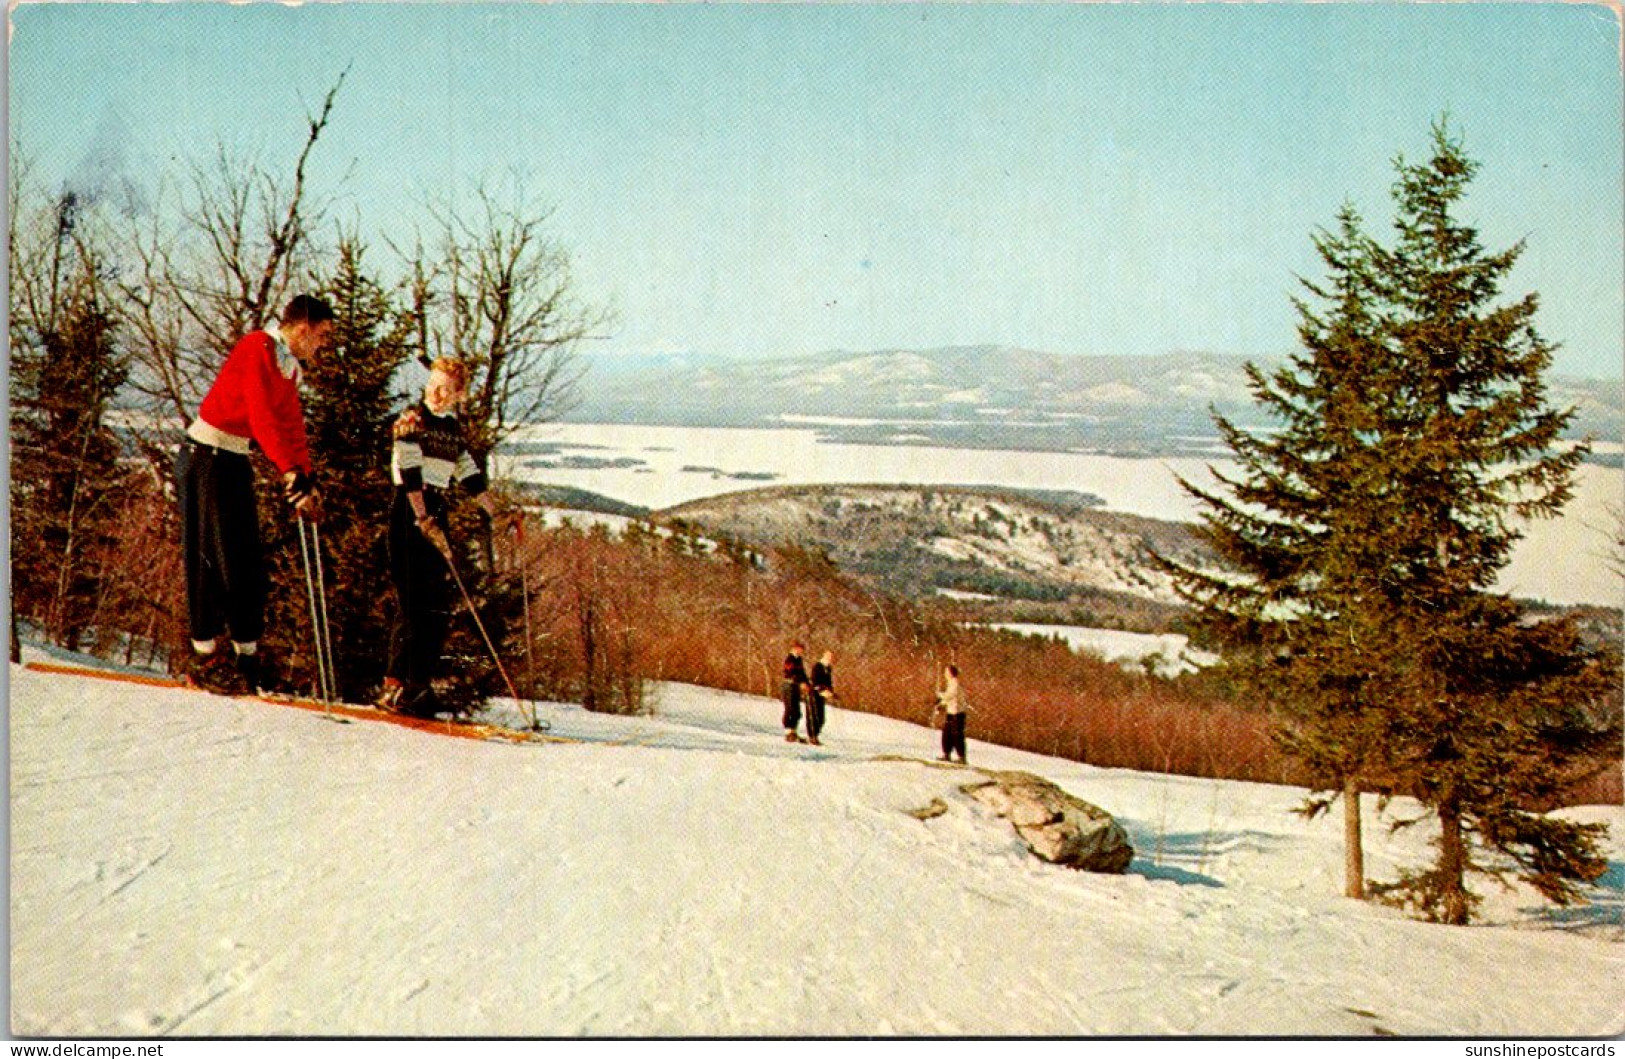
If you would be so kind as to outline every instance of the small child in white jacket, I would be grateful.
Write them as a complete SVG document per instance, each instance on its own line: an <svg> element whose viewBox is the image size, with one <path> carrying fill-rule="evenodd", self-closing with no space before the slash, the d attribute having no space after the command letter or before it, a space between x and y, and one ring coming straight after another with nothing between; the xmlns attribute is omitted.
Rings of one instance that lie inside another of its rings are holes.
<svg viewBox="0 0 1625 1059"><path fill-rule="evenodd" d="M959 681L959 671L956 665L948 664L944 671L944 688L937 693L938 704L933 713L933 723L939 713L942 717L942 751L941 760L949 762L956 752L960 763L966 763L966 751L965 730L966 715L970 710L965 692Z"/></svg>

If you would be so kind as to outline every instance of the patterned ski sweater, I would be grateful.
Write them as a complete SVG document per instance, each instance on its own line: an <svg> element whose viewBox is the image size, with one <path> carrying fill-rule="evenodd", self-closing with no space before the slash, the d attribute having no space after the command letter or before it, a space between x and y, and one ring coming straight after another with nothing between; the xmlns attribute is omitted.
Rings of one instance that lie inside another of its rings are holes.
<svg viewBox="0 0 1625 1059"><path fill-rule="evenodd" d="M467 450L460 423L455 414L435 415L421 402L403 412L395 425L391 472L393 483L409 492L426 489L445 490L455 480L472 495L477 496L485 491L487 484L484 473Z"/></svg>

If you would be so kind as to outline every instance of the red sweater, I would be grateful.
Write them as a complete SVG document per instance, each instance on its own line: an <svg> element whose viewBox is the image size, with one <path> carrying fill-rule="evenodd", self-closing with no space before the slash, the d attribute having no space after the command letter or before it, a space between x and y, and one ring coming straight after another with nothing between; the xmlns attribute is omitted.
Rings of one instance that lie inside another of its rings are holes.
<svg viewBox="0 0 1625 1059"><path fill-rule="evenodd" d="M248 333L236 344L199 409L198 418L204 427L195 424L189 433L194 437L212 432L228 436L220 447L234 447L230 442L253 440L280 471L312 471L298 389L299 367L297 360L284 349L280 357L276 340L266 330Z"/></svg>

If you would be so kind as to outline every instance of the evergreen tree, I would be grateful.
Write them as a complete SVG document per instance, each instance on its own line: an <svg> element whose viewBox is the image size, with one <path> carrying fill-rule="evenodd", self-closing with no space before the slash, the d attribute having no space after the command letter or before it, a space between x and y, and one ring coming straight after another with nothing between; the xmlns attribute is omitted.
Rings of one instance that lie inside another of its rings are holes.
<svg viewBox="0 0 1625 1059"><path fill-rule="evenodd" d="M55 642L76 650L91 624L103 586L100 560L116 538L118 501L127 477L119 462L119 441L105 420L110 404L128 371L111 294L111 281L75 194L61 195L43 221L55 228L43 255L20 255L13 230L13 289L31 289L40 296L14 301L12 320L12 509L14 606L31 614ZM38 274L19 278L17 270L31 266Z"/></svg>
<svg viewBox="0 0 1625 1059"><path fill-rule="evenodd" d="M388 465L397 398L394 379L411 356L409 320L396 308L388 292L365 268L365 248L356 235L341 236L334 270L319 292L335 308L334 345L322 359L305 370L304 415L326 516L320 524L324 578L338 692L343 699L365 702L381 681L387 649L389 579L385 541L392 493ZM297 526L279 497L264 497L267 554L274 556L271 633L278 638L285 679L300 688L316 686L314 638Z"/></svg>
<svg viewBox="0 0 1625 1059"><path fill-rule="evenodd" d="M1449 615L1418 609L1393 631L1414 655L1416 663L1393 697L1391 721L1396 770L1410 779L1406 789L1437 817L1441 829L1436 865L1422 872L1407 871L1385 893L1438 922L1466 924L1478 900L1465 883L1470 870L1496 877L1514 873L1557 904L1574 903L1584 898L1579 883L1595 881L1608 865L1598 846L1604 827L1578 824L1532 811L1559 805L1566 782L1591 763L1618 756L1619 727L1600 707L1605 696L1618 694L1618 655L1584 647L1571 620L1529 623L1515 602L1489 593L1469 593L1456 601ZM1474 837L1491 854L1487 857L1474 853Z"/></svg>
<svg viewBox="0 0 1625 1059"><path fill-rule="evenodd" d="M1372 265L1374 250L1353 207L1340 211L1336 233L1320 232L1314 242L1329 277L1322 283L1302 281L1312 300L1296 299L1302 348L1273 374L1247 366L1253 398L1281 424L1277 432L1251 434L1219 415L1215 420L1240 469L1232 475L1216 474L1229 496L1182 483L1204 506L1203 534L1230 572L1212 574L1167 563L1186 597L1198 605L1251 686L1267 690L1281 715L1280 741L1305 765L1316 788L1332 795L1312 798L1307 810L1318 813L1340 794L1344 799L1346 847L1345 893L1358 898L1364 893L1360 789L1378 777L1381 757L1373 696L1385 658L1380 582L1384 559L1379 528L1394 513L1381 456L1382 410L1370 400L1391 385L1394 367L1382 338Z"/></svg>
<svg viewBox="0 0 1625 1059"><path fill-rule="evenodd" d="M1618 681L1617 657L1586 650L1567 623L1528 624L1514 604L1490 591L1519 534L1515 521L1559 513L1583 450L1553 448L1570 414L1547 409L1543 379L1552 350L1533 328L1536 297L1500 306L1499 289L1522 247L1491 255L1451 215L1475 168L1440 124L1427 163L1397 166L1398 245L1389 251L1365 236L1352 209L1342 211L1338 233L1316 239L1330 280L1307 287L1324 309L1299 301L1301 351L1273 376L1249 369L1255 399L1281 423L1277 434L1253 435L1217 420L1240 469L1214 490L1188 489L1204 504L1204 531L1228 570L1209 574L1170 565L1184 590L1282 707L1282 743L1307 766L1319 790L1344 793L1350 845L1348 893L1359 892L1358 791L1363 787L1414 794L1440 819L1439 866L1404 878L1396 891L1432 918L1461 924L1471 913L1464 873L1491 863L1472 857L1467 837L1475 835L1554 901L1576 897L1575 884L1600 872L1595 830L1534 815L1529 808L1549 804L1579 761L1595 754L1618 729L1585 709Z"/></svg>
<svg viewBox="0 0 1625 1059"><path fill-rule="evenodd" d="M1402 374L1389 398L1394 427L1385 458L1401 505L1387 536L1394 615L1388 630L1408 663L1391 699L1390 744L1409 788L1440 820L1439 859L1433 871L1405 879L1400 893L1433 919L1467 923L1475 900L1465 886L1468 870L1494 867L1472 853L1472 836L1515 863L1517 872L1555 902L1574 899L1576 883L1595 879L1607 866L1596 844L1601 828L1572 825L1527 811L1552 799L1576 763L1618 740L1614 725L1581 709L1618 690L1618 652L1588 650L1568 621L1533 624L1492 588L1520 536L1519 521L1557 515L1572 495L1572 477L1587 448L1556 446L1574 411L1549 408L1544 380L1555 348L1535 329L1536 294L1503 304L1499 294L1524 245L1488 253L1474 230L1453 216L1477 168L1442 123L1434 127L1431 157L1420 163L1396 163L1397 246L1378 255L1378 271L1389 313L1386 328Z"/></svg>

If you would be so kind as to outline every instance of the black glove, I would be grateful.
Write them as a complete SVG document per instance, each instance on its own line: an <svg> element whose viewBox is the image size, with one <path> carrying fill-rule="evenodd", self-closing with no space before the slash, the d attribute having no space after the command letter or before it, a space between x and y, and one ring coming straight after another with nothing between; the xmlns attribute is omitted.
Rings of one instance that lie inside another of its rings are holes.
<svg viewBox="0 0 1625 1059"><path fill-rule="evenodd" d="M321 515L320 494L315 484L313 476L301 470L295 470L284 475L284 488L286 501L294 508L297 515L310 521L319 521Z"/></svg>

